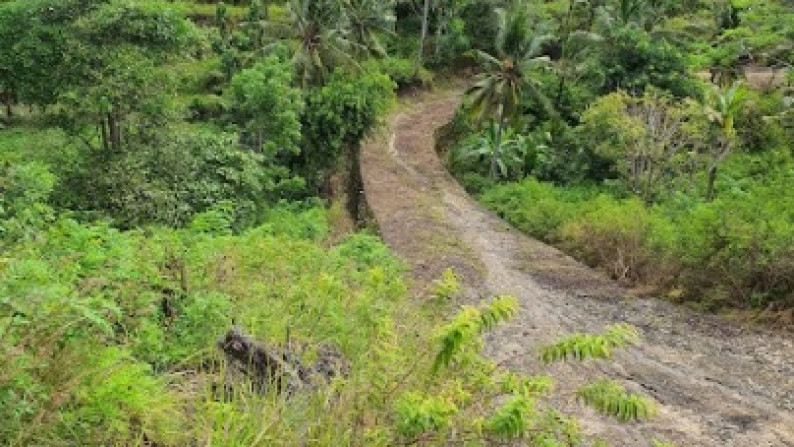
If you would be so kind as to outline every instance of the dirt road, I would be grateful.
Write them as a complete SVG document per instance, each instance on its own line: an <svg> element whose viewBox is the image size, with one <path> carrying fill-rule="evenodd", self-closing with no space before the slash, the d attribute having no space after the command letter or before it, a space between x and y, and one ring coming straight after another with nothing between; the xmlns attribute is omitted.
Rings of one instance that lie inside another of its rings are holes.
<svg viewBox="0 0 794 447"><path fill-rule="evenodd" d="M628 389L651 396L661 404L658 417L646 422L622 424L603 417L565 397L555 403L578 418L586 434L603 438L615 446L646 446L652 438L674 442L679 446L730 446L743 447L794 446L794 337L750 327L715 316L704 316L660 300L634 298L610 281L554 249L517 232L471 199L445 170L434 152L434 131L450 119L459 103L456 91L423 94L404 103L387 128L365 145L362 155L362 168L367 199L386 243L411 264L418 289L451 266L464 276L468 300L474 300L494 294L511 294L520 299L522 310L515 320L487 337L488 355L512 368L534 374L549 373L558 378L558 395L565 396L588 379L605 376L622 382ZM537 359L537 347L572 332L596 332L615 322L626 322L642 330L643 342L604 362L543 366Z"/></svg>

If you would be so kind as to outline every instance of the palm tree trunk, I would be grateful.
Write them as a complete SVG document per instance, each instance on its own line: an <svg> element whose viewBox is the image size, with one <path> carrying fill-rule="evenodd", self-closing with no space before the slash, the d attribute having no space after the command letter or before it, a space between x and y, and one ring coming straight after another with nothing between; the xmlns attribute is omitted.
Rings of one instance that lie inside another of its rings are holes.
<svg viewBox="0 0 794 447"><path fill-rule="evenodd" d="M718 167L716 164L712 164L708 171L708 180L706 194L706 201L709 202L713 201L714 197L714 193L715 183L718 171Z"/></svg>
<svg viewBox="0 0 794 447"><path fill-rule="evenodd" d="M122 139L121 132L121 123L119 118L115 112L108 114L109 137L112 150L120 153L121 147L121 143Z"/></svg>
<svg viewBox="0 0 794 447"><path fill-rule="evenodd" d="M8 118L12 118L14 114L13 109L13 105L15 102L15 96L12 90L9 89L2 92L2 95L0 95L3 99L5 104L6 111L6 115Z"/></svg>
<svg viewBox="0 0 794 447"><path fill-rule="evenodd" d="M732 149L731 138L725 136L725 140L721 142L722 146L712 161L708 171L708 180L706 194L706 199L708 202L713 201L716 178L718 173L718 169L726 157L730 154Z"/></svg>
<svg viewBox="0 0 794 447"><path fill-rule="evenodd" d="M653 161L654 160L650 159L648 165L648 170L646 182L645 192L645 196L644 200L646 204L650 205L653 200L653 186L654 166Z"/></svg>
<svg viewBox="0 0 794 447"><path fill-rule="evenodd" d="M555 99L555 106L557 110L560 110L563 95L567 79L566 55L567 47L567 43L571 32L570 27L570 23L574 7L574 0L570 0L564 26L565 33L562 37L561 51L560 56L560 81L558 87L557 95Z"/></svg>
<svg viewBox="0 0 794 447"><path fill-rule="evenodd" d="M104 118L100 120L99 126L100 124L100 129L102 146L105 152L108 153L110 149L109 137L108 126L108 120Z"/></svg>
<svg viewBox="0 0 794 447"><path fill-rule="evenodd" d="M434 50L436 63L440 63L441 57L441 44L440 46L441 39L446 30L446 21L445 12L443 6L439 5L437 8L436 30L435 34L436 34L434 46Z"/></svg>
<svg viewBox="0 0 794 447"><path fill-rule="evenodd" d="M419 47L418 56L418 60L417 67L423 67L424 48L427 35L428 31L428 25L430 4L430 0L425 0L424 3L422 25Z"/></svg>
<svg viewBox="0 0 794 447"><path fill-rule="evenodd" d="M493 150L491 158L490 175L492 180L497 180L498 158L501 151L502 139L504 128L505 121L504 106L502 106L500 111L496 137L495 140L495 146Z"/></svg>
<svg viewBox="0 0 794 447"><path fill-rule="evenodd" d="M361 148L360 144L355 144L350 146L348 150L349 163L348 167L347 206L348 214L357 228L361 222L361 206L363 191L363 182L360 167L360 154Z"/></svg>

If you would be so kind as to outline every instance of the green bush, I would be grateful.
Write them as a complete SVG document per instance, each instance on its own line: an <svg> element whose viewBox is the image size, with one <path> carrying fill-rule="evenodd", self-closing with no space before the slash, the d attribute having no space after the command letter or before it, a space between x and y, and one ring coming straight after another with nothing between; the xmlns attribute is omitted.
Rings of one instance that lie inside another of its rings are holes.
<svg viewBox="0 0 794 447"><path fill-rule="evenodd" d="M84 156L83 165L73 171L64 173L64 179L55 195L58 205L81 212L110 217L117 225L127 228L154 223L158 223L176 227L186 225L195 214L202 212L223 201L232 201L235 205L235 229L246 228L257 222L264 207L285 195L302 189L302 182L291 175L287 169L272 163L261 154L238 148L235 136L200 130L193 133L180 132L165 136L154 145L144 145L119 153L89 153ZM102 166L101 172L96 171L96 166Z"/></svg>
<svg viewBox="0 0 794 447"><path fill-rule="evenodd" d="M582 206L590 193L586 191L567 191L556 188L550 184L529 178L519 183L499 185L487 191L479 198L485 205L520 229L539 239L552 242L558 238L558 232L564 224L572 220L583 213Z"/></svg>
<svg viewBox="0 0 794 447"><path fill-rule="evenodd" d="M778 148L785 145L785 134L777 117L784 111L784 102L779 92L764 95L754 91L748 91L748 98L739 112L735 124L741 147L745 150L753 152L760 152Z"/></svg>
<svg viewBox="0 0 794 447"><path fill-rule="evenodd" d="M227 107L224 103L221 97L214 95L196 95L191 98L187 106L188 119L192 122L199 121L207 121L216 120L224 116L227 111Z"/></svg>
<svg viewBox="0 0 794 447"><path fill-rule="evenodd" d="M730 306L745 308L789 308L794 306L794 236L790 230L790 222L794 221L794 195L786 185L792 180L792 172L785 169L776 174L768 175L763 183L756 181L728 191L712 203L681 195L654 206L648 206L636 199L617 199L607 195L594 195L592 191L555 187L529 179L519 183L494 186L481 196L481 202L520 229L540 239L554 243L587 264L601 268L614 278L633 284L653 285L672 290L672 295L711 308Z"/></svg>
<svg viewBox="0 0 794 447"><path fill-rule="evenodd" d="M388 75L391 80L395 83L398 91L410 88L427 88L431 86L433 81L433 73L424 68L418 68L415 61L410 59L404 58L388 57L383 59L368 61L365 67L375 72L379 72Z"/></svg>
<svg viewBox="0 0 794 447"><path fill-rule="evenodd" d="M176 392L169 390L164 379L153 374L149 366L135 360L125 350L114 347L102 348L90 359L94 366L76 389L61 414L57 432L64 438L88 444L100 445L144 437L151 442L170 444L185 442L186 438L183 424L187 422L180 410L181 399Z"/></svg>
<svg viewBox="0 0 794 447"><path fill-rule="evenodd" d="M330 234L330 227L324 211L320 206L305 207L282 203L277 206L268 209L264 214L264 223L254 231L262 235L281 235L297 239L314 240L322 240Z"/></svg>
<svg viewBox="0 0 794 447"><path fill-rule="evenodd" d="M46 203L55 186L56 180L55 176L41 163L34 162L11 165L6 165L0 173L0 190L2 194L0 198L0 240L8 241L33 236L52 216L52 210Z"/></svg>
<svg viewBox="0 0 794 447"><path fill-rule="evenodd" d="M293 162L298 171L311 187L318 189L325 184L328 176L348 155L348 162L352 163L357 155L360 142L374 129L394 97L394 84L388 76L380 73L350 74L338 71L324 87L310 90L306 94L305 109L301 120L303 133L301 152ZM350 166L357 166L356 162Z"/></svg>
<svg viewBox="0 0 794 447"><path fill-rule="evenodd" d="M599 63L590 67L601 72L602 85L600 89L601 93L608 93L621 89L639 95L650 85L668 91L677 97L701 97L700 84L689 74L685 58L681 51L668 41L664 39L655 40L648 32L632 24L626 26L616 26L607 30L603 46L600 51L591 53Z"/></svg>
<svg viewBox="0 0 794 447"><path fill-rule="evenodd" d="M481 194L493 187L496 182L487 175L476 172L464 172L458 179L462 185L469 193L477 195Z"/></svg>
<svg viewBox="0 0 794 447"><path fill-rule="evenodd" d="M617 201L608 196L600 195L587 204L588 211L565 223L559 230L560 245L589 265L598 266L606 270L611 277L619 281L633 283L640 281L651 283L665 278L658 278L664 273L667 262L666 256L670 251L671 237L673 230L668 219L661 218L650 208L637 199Z"/></svg>
<svg viewBox="0 0 794 447"><path fill-rule="evenodd" d="M794 282L791 278L794 270L791 246L794 241L790 228L794 196L786 185L793 179L790 172L773 176L764 184L756 184L744 191L740 190L725 194L712 203L700 203L691 208L671 214L674 222L679 230L677 252L684 267L680 282L690 293L690 297L711 306L737 305L744 307L791 307L794 303Z"/></svg>

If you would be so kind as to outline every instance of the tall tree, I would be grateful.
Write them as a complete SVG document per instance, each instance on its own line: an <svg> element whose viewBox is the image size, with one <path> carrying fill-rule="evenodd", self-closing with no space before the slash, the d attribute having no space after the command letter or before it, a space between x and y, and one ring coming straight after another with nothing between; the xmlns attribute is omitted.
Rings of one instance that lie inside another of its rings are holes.
<svg viewBox="0 0 794 447"><path fill-rule="evenodd" d="M476 49L475 54L484 71L478 78L476 82L467 92L467 101L466 106L478 125L493 119L496 123L495 143L497 150L501 144L505 127L519 112L522 99L528 94L536 96L544 103L549 102L540 90L537 81L531 78L530 73L535 69L548 66L549 58L541 55L543 44L550 40L550 36L537 33L530 19L529 8L525 1L519 0L512 3L508 9L500 9L497 14L497 32L494 55Z"/></svg>
<svg viewBox="0 0 794 447"><path fill-rule="evenodd" d="M560 56L557 65L559 73L559 81L556 96L554 100L555 109L560 110L562 107L563 97L568 80L583 68L576 63L583 59L587 49L593 45L603 40L602 36L592 31L585 29L575 29L574 18L574 13L578 4L587 2L581 0L569 0L568 7L558 35L560 46Z"/></svg>
<svg viewBox="0 0 794 447"><path fill-rule="evenodd" d="M675 184L679 176L676 167L694 158L690 155L702 148L708 140L709 124L701 105L690 99L680 101L661 91L649 89L641 97L631 96L624 92L612 93L595 100L582 115L578 130L583 147L595 154L609 166L607 176L617 175L624 180L626 188L641 197L646 203L652 203L664 190L664 186Z"/></svg>
<svg viewBox="0 0 794 447"><path fill-rule="evenodd" d="M424 0L424 5L422 15L421 35L420 36L418 55L417 62L417 66L419 67L423 66L424 56L424 52L428 31L429 24L430 4L430 0Z"/></svg>
<svg viewBox="0 0 794 447"><path fill-rule="evenodd" d="M292 86L293 70L289 61L283 61L275 55L271 55L252 67L241 71L232 80L229 91L232 100L230 110L234 122L240 129L240 142L242 146L254 151L263 153L270 158L275 158L280 154L299 154L301 131L300 119L304 105L301 90Z"/></svg>
<svg viewBox="0 0 794 447"><path fill-rule="evenodd" d="M351 40L350 23L342 3L335 0L291 0L289 7L291 28L297 41L297 46L293 54L293 59L298 75L299 81L303 86L324 84L335 66L344 63L354 63L353 44Z"/></svg>
<svg viewBox="0 0 794 447"><path fill-rule="evenodd" d="M720 136L712 146L710 163L708 169L708 175L706 193L706 200L711 202L714 198L714 192L716 179L719 167L725 159L735 148L737 137L737 132L735 126L735 120L746 98L747 93L742 83L736 83L726 90L716 89L711 91L708 97L707 111L711 120L719 126Z"/></svg>
<svg viewBox="0 0 794 447"><path fill-rule="evenodd" d="M346 0L344 4L350 27L351 39L356 47L356 52L362 55L386 56L386 51L380 39L381 34L393 33L394 24L396 19L394 12L394 0Z"/></svg>

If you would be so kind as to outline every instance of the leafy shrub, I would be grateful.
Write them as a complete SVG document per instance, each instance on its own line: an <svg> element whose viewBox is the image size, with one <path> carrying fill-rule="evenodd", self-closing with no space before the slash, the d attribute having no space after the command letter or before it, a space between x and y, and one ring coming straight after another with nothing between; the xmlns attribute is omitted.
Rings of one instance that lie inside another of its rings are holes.
<svg viewBox="0 0 794 447"><path fill-rule="evenodd" d="M189 228L198 233L208 233L218 235L228 235L232 234L234 219L234 203L227 201L223 201L208 209L195 215L191 221Z"/></svg>
<svg viewBox="0 0 794 447"><path fill-rule="evenodd" d="M410 393L397 401L395 405L395 411L397 419L397 430L400 435L410 438L423 434L439 431L447 427L450 423L450 419L457 411L455 404L435 396L425 396L415 393Z"/></svg>
<svg viewBox="0 0 794 447"><path fill-rule="evenodd" d="M790 229L794 196L786 186L791 180L791 171L785 168L777 171L761 170L767 173L764 180L738 183L713 202L704 202L699 199L681 195L653 206L648 206L636 199L617 199L604 194L595 196L592 191L569 188L558 188L529 179L522 182L493 187L480 197L483 203L523 231L541 239L552 242L590 265L601 267L614 278L630 283L641 283L676 289L675 295L709 307L731 306L780 309L792 306L794 293L794 259L791 247L794 242Z"/></svg>
<svg viewBox="0 0 794 447"><path fill-rule="evenodd" d="M91 285L90 276L83 279L81 275L103 263L101 249L97 250L98 241L92 240L78 252L57 241L57 231L44 240L27 241L8 252L0 276L0 330L4 335L0 343L0 351L6 360L0 368L0 412L5 422L0 430L0 439L5 444L13 442L38 444L47 438L40 438L57 429L59 412L69 405L73 395L80 390L87 391L83 384L97 371L94 367L98 349L108 342L113 331L111 321L120 316L120 307L104 294ZM104 423L124 425L125 417L108 417ZM94 426L98 433L111 428ZM35 430L26 426L35 422ZM85 231L76 237L86 236ZM92 342L95 349L88 348Z"/></svg>
<svg viewBox="0 0 794 447"><path fill-rule="evenodd" d="M783 110L784 103L779 93L773 93L765 96L754 91L748 91L748 97L743 106L739 110L735 126L739 139L740 146L745 150L753 152L760 152L777 148L785 145L785 135L777 117Z"/></svg>
<svg viewBox="0 0 794 447"><path fill-rule="evenodd" d="M263 155L238 148L234 136L203 131L192 133L175 133L152 145L144 145L119 153L88 153L81 167L71 172L67 172L56 196L60 205L72 209L111 217L121 227L130 227L152 223L160 223L171 226L184 226L197 213L202 212L223 201L235 202L235 228L245 228L256 222L263 207L283 194L300 189L302 182L293 177L285 168L268 162ZM102 173L95 169L96 165L103 166Z"/></svg>
<svg viewBox="0 0 794 447"><path fill-rule="evenodd" d="M405 58L388 57L383 59L370 61L365 65L371 70L385 74L394 82L398 91L413 88L426 88L430 87L433 81L433 74L426 69L421 67L417 68L415 61Z"/></svg>
<svg viewBox="0 0 794 447"><path fill-rule="evenodd" d="M551 241L557 239L557 233L564 224L583 212L582 205L589 194L586 190L580 192L558 189L547 183L542 183L530 178L518 183L499 185L486 191L480 198L485 205L520 229L542 240Z"/></svg>
<svg viewBox="0 0 794 447"><path fill-rule="evenodd" d="M171 296L160 297L160 310L150 319L140 321L137 328L131 328L131 335L130 349L137 359L153 367L155 372L161 372L193 358L193 363L199 363L205 359L216 341L228 328L228 324L231 320L233 300L227 295L217 292L198 291L194 293L178 292Z"/></svg>
<svg viewBox="0 0 794 447"><path fill-rule="evenodd" d="M192 97L187 107L188 111L188 119L191 121L208 121L221 118L226 113L227 109L220 96L212 95L197 95Z"/></svg>
<svg viewBox="0 0 794 447"><path fill-rule="evenodd" d="M75 390L62 412L59 429L76 441L93 444L103 444L116 442L120 439L134 439L143 437L153 442L173 444L185 441L184 417L180 410L180 398L175 392L167 390L164 378L154 376L149 365L138 362L122 349L111 347L100 350L92 360L94 366Z"/></svg>
<svg viewBox="0 0 794 447"><path fill-rule="evenodd" d="M496 182L487 175L476 172L466 172L459 176L459 180L464 188L471 194L480 195L494 187Z"/></svg>
<svg viewBox="0 0 794 447"><path fill-rule="evenodd" d="M594 54L600 65L590 65L601 70L603 83L600 92L607 93L622 89L634 94L641 94L647 86L653 86L670 92L677 97L701 97L700 88L696 80L689 74L684 55L672 44L664 39L654 39L642 29L634 25L609 28L602 50Z"/></svg>
<svg viewBox="0 0 794 447"><path fill-rule="evenodd" d="M295 166L299 166L299 172L311 187L318 188L326 182L329 172L338 166L347 150L349 156L357 154L359 143L378 123L393 97L394 83L385 74L371 73L360 75L349 75L338 71L324 87L308 91L305 101L306 105L302 119L303 137L301 154L295 158Z"/></svg>
<svg viewBox="0 0 794 447"><path fill-rule="evenodd" d="M318 240L327 234L327 221L323 209L315 207L300 212L286 208L270 210L267 224L237 237L224 229L223 209L215 211L220 217L201 216L207 227L177 231L152 228L144 232L121 232L104 225L87 226L64 218L43 229L41 237L19 241L6 252L0 267L0 350L5 360L0 367L0 415L5 422L0 429L1 444L132 443L145 439L167 445L181 445L215 432L211 425L195 431L184 429L185 404L197 411L199 420L213 419L201 403L215 379L179 380L189 390L199 386L197 393L172 388L172 378L163 372L179 368L197 368L213 357L217 337L236 321L263 339L338 346L356 368L366 367L374 340L389 334L389 319L407 292L400 278L401 267L374 236L359 236L331 251L321 247ZM247 419L236 407L228 416L241 423ZM221 429L216 439L224 439Z"/></svg>
<svg viewBox="0 0 794 447"><path fill-rule="evenodd" d="M319 206L303 207L283 203L279 203L277 206L270 208L263 213L265 223L253 230L258 234L278 235L296 239L315 240L323 240L330 232L329 223L325 211Z"/></svg>
<svg viewBox="0 0 794 447"><path fill-rule="evenodd" d="M344 258L352 260L357 264L364 267L370 267L378 265L387 265L393 261L392 255L377 236L362 234L354 234L345 238L338 246L334 248L334 251Z"/></svg>
<svg viewBox="0 0 794 447"><path fill-rule="evenodd" d="M42 164L34 162L11 165L6 165L4 171L0 173L0 226L0 238L9 241L20 238L33 236L52 216L52 210L46 204L56 182L55 176Z"/></svg>
<svg viewBox="0 0 794 447"><path fill-rule="evenodd" d="M301 136L301 124L300 119L305 105L300 90L291 86L294 79L293 68L289 62L281 59L276 55L270 55L264 60L234 76L230 87L232 121L239 126L243 144L251 150L264 153L268 158L298 153Z"/></svg>
<svg viewBox="0 0 794 447"><path fill-rule="evenodd" d="M668 221L659 218L638 199L632 199L621 202L616 201L605 196L599 196L589 203L591 210L564 224L560 230L561 245L588 264L605 268L611 277L620 281L636 282L643 280L651 283L663 272L665 247L657 245L666 242L666 234L673 231Z"/></svg>
<svg viewBox="0 0 794 447"><path fill-rule="evenodd" d="M757 184L745 191L735 191L720 198L713 203L699 204L671 215L680 232L677 252L686 268L681 277L682 284L689 289L691 298L700 298L706 305L719 306L730 304L755 307L790 307L793 302L794 282L792 282L792 235L788 227L792 219L791 208L794 198L786 185L791 179L791 173L781 173L768 179L768 184Z"/></svg>

